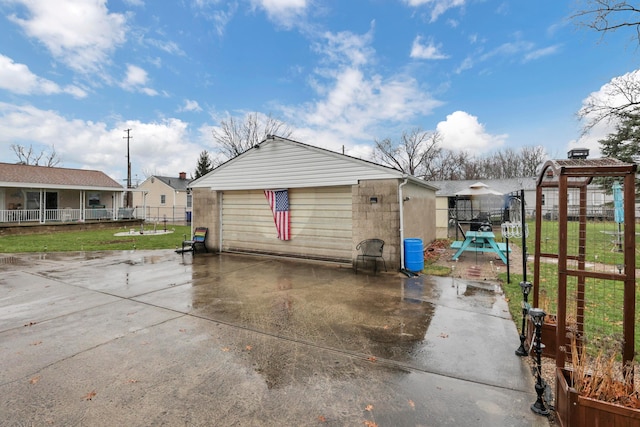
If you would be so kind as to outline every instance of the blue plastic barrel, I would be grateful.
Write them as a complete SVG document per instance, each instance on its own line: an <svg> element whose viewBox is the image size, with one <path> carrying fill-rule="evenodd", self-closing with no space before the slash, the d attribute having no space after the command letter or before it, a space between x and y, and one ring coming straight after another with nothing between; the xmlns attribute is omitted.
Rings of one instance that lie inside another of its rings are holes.
<svg viewBox="0 0 640 427"><path fill-rule="evenodd" d="M422 239L414 238L408 238L404 240L405 260L405 266L407 270L414 272L420 272L424 269L424 265L423 244Z"/></svg>

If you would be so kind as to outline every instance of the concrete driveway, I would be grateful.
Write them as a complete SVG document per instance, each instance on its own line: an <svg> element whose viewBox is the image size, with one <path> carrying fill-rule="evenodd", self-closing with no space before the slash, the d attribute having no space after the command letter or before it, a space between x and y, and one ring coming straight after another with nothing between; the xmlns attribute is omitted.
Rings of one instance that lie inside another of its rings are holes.
<svg viewBox="0 0 640 427"><path fill-rule="evenodd" d="M0 255L0 425L187 425L286 426L317 425L342 426L548 426L548 422L529 411L535 397L532 376L524 362L513 354L520 340L498 287L487 282L470 282L424 276L412 279L394 273L354 275L351 269L327 264L237 255L178 255L171 251Z"/></svg>

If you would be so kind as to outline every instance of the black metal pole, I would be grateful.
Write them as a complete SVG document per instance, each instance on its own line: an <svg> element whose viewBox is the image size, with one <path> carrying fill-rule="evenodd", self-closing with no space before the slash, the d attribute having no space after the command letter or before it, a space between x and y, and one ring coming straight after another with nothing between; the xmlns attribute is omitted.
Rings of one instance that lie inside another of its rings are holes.
<svg viewBox="0 0 640 427"><path fill-rule="evenodd" d="M527 280L527 267L526 263L527 259L526 234L526 224L525 209L524 188L521 191L521 222L522 244L522 254L523 276L523 281L526 282Z"/></svg>
<svg viewBox="0 0 640 427"><path fill-rule="evenodd" d="M511 283L510 278L510 273L509 246L509 238L507 237L505 237L506 243L506 255L507 261L506 265L507 269L507 281L509 285Z"/></svg>
<svg viewBox="0 0 640 427"><path fill-rule="evenodd" d="M541 355L542 351L541 334L541 329L545 313L542 309L532 309L532 313L535 310L535 317L541 317L534 321L535 325L535 337L536 343L535 348L536 360L537 378L535 388L537 395L537 401L531 406L531 410L538 415L549 416L551 412L547 409L542 397L545 387L543 383L541 372Z"/></svg>
<svg viewBox="0 0 640 427"><path fill-rule="evenodd" d="M516 355L521 357L526 356L528 352L525 347L525 343L526 337L525 333L526 321L526 317L529 311L528 295L532 286L530 282L522 281L520 285L523 294L522 311L522 318L520 338L520 345L515 352Z"/></svg>

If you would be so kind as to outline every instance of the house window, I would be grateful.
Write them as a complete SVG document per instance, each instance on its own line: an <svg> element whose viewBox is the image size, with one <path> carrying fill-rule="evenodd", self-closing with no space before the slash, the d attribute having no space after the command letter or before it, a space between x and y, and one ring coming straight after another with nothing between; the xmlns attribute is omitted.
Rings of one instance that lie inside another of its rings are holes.
<svg viewBox="0 0 640 427"><path fill-rule="evenodd" d="M38 192L27 192L26 195L26 209L39 209L40 207L40 193Z"/></svg>
<svg viewBox="0 0 640 427"><path fill-rule="evenodd" d="M191 208L192 206L192 196L191 194L187 194L187 208Z"/></svg>
<svg viewBox="0 0 640 427"><path fill-rule="evenodd" d="M165 205L166 203L166 195L161 195L160 198L160 203L161 205Z"/></svg>
<svg viewBox="0 0 640 427"><path fill-rule="evenodd" d="M101 204L100 201L100 193L89 193L88 198L88 205L89 207L102 205Z"/></svg>

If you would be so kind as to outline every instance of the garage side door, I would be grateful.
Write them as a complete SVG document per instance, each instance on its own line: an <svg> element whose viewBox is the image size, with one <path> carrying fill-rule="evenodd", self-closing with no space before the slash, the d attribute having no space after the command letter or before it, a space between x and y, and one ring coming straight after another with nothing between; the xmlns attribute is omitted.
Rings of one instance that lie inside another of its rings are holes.
<svg viewBox="0 0 640 427"><path fill-rule="evenodd" d="M350 261L352 240L352 199L350 186L303 189L290 189L289 194L291 225L291 241L278 241L272 213L262 190L224 192L222 204L222 249L228 251L242 251L288 255L304 257Z"/></svg>

